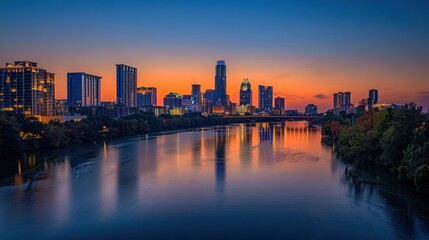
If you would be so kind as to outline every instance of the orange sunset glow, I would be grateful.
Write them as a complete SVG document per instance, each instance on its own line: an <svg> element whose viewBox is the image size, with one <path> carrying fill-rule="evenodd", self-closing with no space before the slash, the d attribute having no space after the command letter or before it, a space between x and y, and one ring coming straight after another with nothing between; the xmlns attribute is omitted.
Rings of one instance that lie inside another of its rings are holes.
<svg viewBox="0 0 429 240"><path fill-rule="evenodd" d="M322 110L326 110L332 107L332 93L340 91L352 91L352 102L356 104L360 100L367 97L368 89L375 88L379 89L381 97L381 102L402 104L413 100L426 106L428 99L418 98L423 89L427 88L426 76L429 75L429 70L417 72L411 67L403 67L397 68L394 63L389 64L373 63L363 63L358 60L348 59L308 60L299 58L281 59L266 59L259 57L249 57L252 61L243 61L237 57L231 56L197 60L192 57L184 59L177 58L173 59L152 58L130 61L100 61L103 63L95 63L87 62L74 64L72 68L59 66L56 70L56 95L58 99L66 98L66 72L83 71L102 76L102 101L116 100L116 79L114 63L124 63L138 68L138 86L154 86L158 88L158 105L163 105L162 99L168 93L173 91L182 94L190 94L192 83L202 84L202 91L214 88L215 63L217 59L225 59L227 66L227 92L231 97L231 101L237 103L239 99L239 87L243 78L247 77L251 81L253 92L253 102L257 104L257 85L272 85L274 89L274 96L286 97L286 109L296 109L301 111L309 103L315 103ZM49 63L45 63L44 68L53 69Z"/></svg>

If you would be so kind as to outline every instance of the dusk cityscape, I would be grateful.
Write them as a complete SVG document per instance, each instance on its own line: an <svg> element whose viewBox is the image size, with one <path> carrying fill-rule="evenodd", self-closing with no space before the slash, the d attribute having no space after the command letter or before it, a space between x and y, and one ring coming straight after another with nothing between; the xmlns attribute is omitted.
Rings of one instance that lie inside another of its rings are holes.
<svg viewBox="0 0 429 240"><path fill-rule="evenodd" d="M120 0L32 1L1 1L3 26L0 41L0 216L0 235L2 239L337 239L429 239L429 1L314 1L276 0L224 1L169 0L155 1Z"/></svg>

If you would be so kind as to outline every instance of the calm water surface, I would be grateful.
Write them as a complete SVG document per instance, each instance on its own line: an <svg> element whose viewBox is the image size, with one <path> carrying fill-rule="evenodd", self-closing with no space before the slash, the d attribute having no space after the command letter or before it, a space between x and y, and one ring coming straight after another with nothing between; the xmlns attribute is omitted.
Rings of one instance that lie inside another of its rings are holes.
<svg viewBox="0 0 429 240"><path fill-rule="evenodd" d="M43 170L35 175L36 180L31 183L20 175L20 168L15 177L16 185L0 187L0 239L54 239L65 238L93 239L97 238L194 239L429 239L429 205L406 190L383 181L375 176L357 172L335 159L330 148L322 145L320 130L307 128L303 123L291 123L284 127L277 124L260 123L253 126L242 125L204 129L167 135L135 137L87 147L40 164Z"/></svg>

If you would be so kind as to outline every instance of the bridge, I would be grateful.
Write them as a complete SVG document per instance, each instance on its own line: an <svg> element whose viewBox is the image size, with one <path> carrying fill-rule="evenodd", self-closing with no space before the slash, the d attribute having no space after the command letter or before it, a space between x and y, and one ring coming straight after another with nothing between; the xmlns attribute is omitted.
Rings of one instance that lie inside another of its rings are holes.
<svg viewBox="0 0 429 240"><path fill-rule="evenodd" d="M274 121L281 122L283 127L284 126L286 121L307 121L309 126L311 126L315 124L316 123L320 123L323 118L322 116L307 116L303 115L293 116L279 115L281 116L269 115L264 116L254 115L250 115L246 116L224 116L224 118L231 119L242 119L252 123L266 121Z"/></svg>

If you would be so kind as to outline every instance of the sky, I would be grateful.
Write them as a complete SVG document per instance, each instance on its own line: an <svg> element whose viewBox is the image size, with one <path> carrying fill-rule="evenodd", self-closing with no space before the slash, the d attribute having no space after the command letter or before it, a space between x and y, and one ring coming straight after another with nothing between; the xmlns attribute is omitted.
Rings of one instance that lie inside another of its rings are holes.
<svg viewBox="0 0 429 240"><path fill-rule="evenodd" d="M122 63L138 68L138 86L154 86L158 88L158 105L162 105L162 98L171 91L190 95L192 83L201 83L203 91L214 88L215 65L217 60L225 60L227 65L227 91L233 102L239 103L239 87L243 78L249 78L253 91L253 104L257 103L257 85L273 85L275 96L286 97L286 108L302 110L308 103L315 103L322 111L332 108L332 93L340 91L351 91L353 104L368 96L368 90L374 88L379 89L379 102L400 104L413 101L429 110L429 1L364 0L354 1L249 0L245 1L223 0L174 0L72 0L22 0L18 1L0 0L1 7L0 64L21 60L36 61L40 66L56 74L56 99L66 99L66 72L81 71L102 76L102 101L115 100L115 64Z"/></svg>

